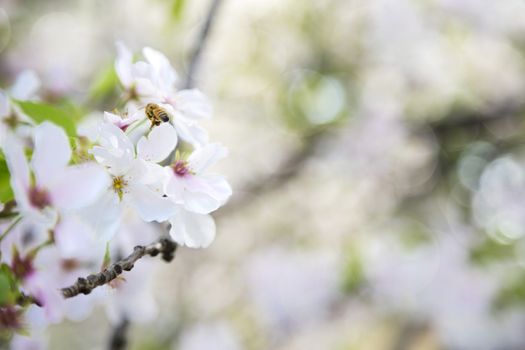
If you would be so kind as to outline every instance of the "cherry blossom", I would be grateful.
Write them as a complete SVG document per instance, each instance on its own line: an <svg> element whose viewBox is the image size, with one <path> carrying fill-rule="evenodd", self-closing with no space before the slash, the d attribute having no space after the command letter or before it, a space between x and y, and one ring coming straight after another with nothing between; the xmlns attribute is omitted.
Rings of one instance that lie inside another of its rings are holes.
<svg viewBox="0 0 525 350"><path fill-rule="evenodd" d="M106 192L101 200L93 210L98 212L98 219L114 223L119 221L124 208L129 206L134 209L143 220L148 222L155 221L162 222L172 215L174 207L168 199L163 197L161 190L164 178L161 167L155 163L166 159L175 147L177 139L174 129L167 123L153 129L148 135L141 138L136 147L122 130L113 124L103 123L100 132L99 145L94 147L91 152L99 163L105 167L111 178L111 184L106 188ZM118 226L114 225L109 231L114 232Z"/></svg>
<svg viewBox="0 0 525 350"><path fill-rule="evenodd" d="M45 122L34 129L34 149L31 164L27 163L22 144L19 140L12 136L8 137L4 148L7 164L11 174L11 184L17 203L20 212L24 218L38 225L43 230L55 228L55 237L56 243L61 246L77 233L65 229L70 218L77 211L88 206L96 201L106 186L109 179L101 167L92 162L75 165L68 165L71 158L71 150L68 139L64 131L52 123Z"/></svg>
<svg viewBox="0 0 525 350"><path fill-rule="evenodd" d="M209 144L195 150L186 160L184 156L179 155L171 166L164 168L168 174L169 179L166 185L166 194L175 202L181 205L186 209L192 212L203 214L207 214L217 209L226 202L232 193L231 187L228 183L222 176L213 174L208 174L207 170L219 160L227 155L227 149L219 144Z"/></svg>
<svg viewBox="0 0 525 350"><path fill-rule="evenodd" d="M205 144L208 138L206 131L198 125L199 121L210 118L212 113L212 109L208 100L199 90L192 89L177 91L175 85L177 78L177 74L170 64L168 59L161 53L148 47L143 49L143 55L147 61L133 62L132 53L120 42L117 47L119 53L115 66L117 74L131 101L135 99L144 105L148 103L155 103L168 112L179 136L186 141L197 146Z"/></svg>
<svg viewBox="0 0 525 350"><path fill-rule="evenodd" d="M171 225L170 233L175 242L194 248L207 247L213 240L215 236L215 225L212 217L208 214L223 205L232 193L231 187L223 177L218 175L208 174L206 170L227 154L226 148L218 144L209 144L196 150L186 159L178 154L173 165L165 168L168 178L166 185L166 195L177 204L177 210L169 220Z"/></svg>

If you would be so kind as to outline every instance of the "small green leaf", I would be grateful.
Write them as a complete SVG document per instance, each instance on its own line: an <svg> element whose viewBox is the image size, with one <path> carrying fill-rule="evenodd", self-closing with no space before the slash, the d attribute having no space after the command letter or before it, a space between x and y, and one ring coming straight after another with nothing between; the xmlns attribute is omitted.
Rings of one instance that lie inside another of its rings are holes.
<svg viewBox="0 0 525 350"><path fill-rule="evenodd" d="M10 186L10 175L3 153L0 152L0 202L5 203L13 199L13 194L12 190Z"/></svg>
<svg viewBox="0 0 525 350"><path fill-rule="evenodd" d="M14 276L9 268L6 264L2 264L0 268L0 306L4 305L10 305L14 303L17 290L16 286L16 282Z"/></svg>
<svg viewBox="0 0 525 350"><path fill-rule="evenodd" d="M29 116L34 121L39 124L45 121L49 121L54 123L63 128L69 136L73 137L76 136L76 128L74 120L67 112L62 109L41 102L23 101L15 101L25 114Z"/></svg>
<svg viewBox="0 0 525 350"><path fill-rule="evenodd" d="M361 259L357 252L357 249L351 249L347 257L343 272L342 287L344 293L348 294L352 294L358 291L364 282L365 280L364 271Z"/></svg>
<svg viewBox="0 0 525 350"><path fill-rule="evenodd" d="M494 262L499 263L499 262L511 260L515 258L515 249L514 245L510 244L503 244L489 238L478 244L474 246L470 253L470 260L474 263L480 265L487 265Z"/></svg>
<svg viewBox="0 0 525 350"><path fill-rule="evenodd" d="M493 301L493 308L498 311L513 309L517 307L523 308L525 305L525 272L521 270L521 272L514 276L503 284L503 287L499 291L495 297Z"/></svg>
<svg viewBox="0 0 525 350"><path fill-rule="evenodd" d="M171 8L171 14L175 21L179 21L182 19L182 15L185 8L186 2L185 0L173 0Z"/></svg>
<svg viewBox="0 0 525 350"><path fill-rule="evenodd" d="M97 101L102 100L109 96L111 96L114 92L119 83L118 77L114 68L113 63L111 63L97 75L92 86L91 86L89 94L89 100L93 101Z"/></svg>
<svg viewBox="0 0 525 350"><path fill-rule="evenodd" d="M111 263L111 258L109 242L107 242L106 245L105 253L104 255L102 267L104 269L108 267Z"/></svg>

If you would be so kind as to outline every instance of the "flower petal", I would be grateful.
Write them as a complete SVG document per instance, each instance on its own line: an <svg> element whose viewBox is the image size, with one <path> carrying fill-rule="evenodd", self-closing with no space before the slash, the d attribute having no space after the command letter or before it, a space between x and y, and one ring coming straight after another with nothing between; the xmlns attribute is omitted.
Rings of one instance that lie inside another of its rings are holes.
<svg viewBox="0 0 525 350"><path fill-rule="evenodd" d="M101 197L95 204L83 209L80 213L84 222L89 224L98 240L105 243L113 237L120 225L123 210L123 206L116 193L109 191L104 194Z"/></svg>
<svg viewBox="0 0 525 350"><path fill-rule="evenodd" d="M225 203L232 193L232 189L226 180L222 176L214 175L212 176L195 176L185 179L185 191L183 196L185 208L193 212L204 214L206 214L216 210Z"/></svg>
<svg viewBox="0 0 525 350"><path fill-rule="evenodd" d="M40 87L41 86L41 82L37 75L34 71L30 70L25 70L18 75L15 82L11 88L11 96L16 99L21 100L28 100L34 97L35 94Z"/></svg>
<svg viewBox="0 0 525 350"><path fill-rule="evenodd" d="M191 89L189 90L183 90L176 93L173 99L174 101L173 106L179 111L186 116L193 119L206 119L211 118L212 114L212 108L210 103L208 99L202 92L197 89Z"/></svg>
<svg viewBox="0 0 525 350"><path fill-rule="evenodd" d="M26 159L21 141L13 135L9 134L6 137L6 141L3 149L5 156L11 179L11 185L15 195L18 204L21 205L27 204L28 201L26 192L30 184L30 176L29 167Z"/></svg>
<svg viewBox="0 0 525 350"><path fill-rule="evenodd" d="M56 176L66 167L71 157L71 150L69 141L63 129L49 122L44 122L36 127L34 131L34 151L32 159L32 166L37 180L37 184L44 185L51 183Z"/></svg>
<svg viewBox="0 0 525 350"><path fill-rule="evenodd" d="M127 171L134 157L134 147L132 143L123 131L116 126L110 123L103 123L100 128L100 136L99 140L100 146L93 147L90 153L93 154L97 162L108 167L113 175L121 175Z"/></svg>
<svg viewBox="0 0 525 350"><path fill-rule="evenodd" d="M215 224L213 218L209 215L195 214L179 208L173 216L169 220L171 224L170 233L171 237L178 243L193 248L204 248L209 246L214 240L216 232Z"/></svg>
<svg viewBox="0 0 525 350"><path fill-rule="evenodd" d="M201 174L214 164L220 159L225 157L228 153L227 148L217 143L212 143L196 149L191 155L188 159L192 171L198 174Z"/></svg>
<svg viewBox="0 0 525 350"><path fill-rule="evenodd" d="M137 148L137 156L147 161L151 161L155 163L159 163L168 157L172 152L174 150L177 143L177 133L171 124L167 123L162 123L160 126L154 127L147 137L145 136L138 141Z"/></svg>
<svg viewBox="0 0 525 350"><path fill-rule="evenodd" d="M207 143L208 139L208 135L205 129L188 121L181 113L175 112L173 120L173 124L180 138L186 141L195 147L199 147Z"/></svg>
<svg viewBox="0 0 525 350"><path fill-rule="evenodd" d="M175 208L175 204L167 198L161 196L160 194L144 185L136 184L130 189L129 197L130 195L130 203L137 211L140 217L145 221L149 222L154 221L161 222L166 221L169 217L173 215Z"/></svg>
<svg viewBox="0 0 525 350"><path fill-rule="evenodd" d="M105 242L97 240L89 226L77 217L73 215L67 215L62 217L55 230L54 239L60 253L60 257L67 259L75 258L75 259L101 261L105 250Z"/></svg>
<svg viewBox="0 0 525 350"><path fill-rule="evenodd" d="M115 64L115 70L120 81L125 88L129 88L133 85L132 68L132 54L126 46L121 42L116 43L118 53L117 58Z"/></svg>
<svg viewBox="0 0 525 350"><path fill-rule="evenodd" d="M56 179L50 187L51 200L54 205L64 211L76 210L93 204L110 186L110 178L104 169L96 163L87 163L77 166L71 166L64 169L61 174L56 174Z"/></svg>
<svg viewBox="0 0 525 350"><path fill-rule="evenodd" d="M164 54L158 51L148 47L143 48L143 54L147 61L150 63L152 71L152 81L157 87L166 92L172 90L177 79L177 74Z"/></svg>

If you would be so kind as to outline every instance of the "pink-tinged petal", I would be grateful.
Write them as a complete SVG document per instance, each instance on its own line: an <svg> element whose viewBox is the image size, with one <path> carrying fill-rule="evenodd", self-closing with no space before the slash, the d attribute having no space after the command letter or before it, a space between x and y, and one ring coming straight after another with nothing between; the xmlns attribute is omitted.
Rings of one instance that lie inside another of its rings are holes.
<svg viewBox="0 0 525 350"><path fill-rule="evenodd" d="M59 127L49 122L44 122L36 127L34 133L34 151L32 159L32 165L36 178L37 185L46 185L52 182L58 174L60 174L67 165L71 157L71 150L68 138L63 130Z"/></svg>
<svg viewBox="0 0 525 350"><path fill-rule="evenodd" d="M21 100L28 100L34 98L37 91L41 87L41 82L37 75L34 71L30 70L25 70L18 75L15 82L11 88L11 96L16 99Z"/></svg>
<svg viewBox="0 0 525 350"><path fill-rule="evenodd" d="M172 101L174 108L179 111L187 117L194 119L206 119L211 118L213 112L212 107L207 97L203 93L196 89L192 89L190 90L183 90L176 93Z"/></svg>
<svg viewBox="0 0 525 350"><path fill-rule="evenodd" d="M167 198L160 195L160 194L146 186L137 184L132 187L129 194L130 199L130 203L135 209L143 220L149 222L154 221L161 222L166 221L169 217L173 215L175 208L175 204Z"/></svg>
<svg viewBox="0 0 525 350"><path fill-rule="evenodd" d="M170 232L171 237L179 244L187 246L191 248L206 248L213 242L216 232L215 224L213 218L209 215L198 214L189 212L183 209L178 209L174 215L169 220L171 225Z"/></svg>
<svg viewBox="0 0 525 350"><path fill-rule="evenodd" d="M111 183L110 177L107 173L100 165L93 163L86 163L76 166L71 166L66 168L60 173L56 175L55 179L49 189L53 205L65 211L77 210L90 205L96 201L103 193L109 190Z"/></svg>
<svg viewBox="0 0 525 350"><path fill-rule="evenodd" d="M11 179L11 186L18 204L22 208L27 208L29 205L27 192L30 184L30 176L29 167L24 152L22 143L14 135L8 134L6 140L4 147L4 152Z"/></svg>
<svg viewBox="0 0 525 350"><path fill-rule="evenodd" d="M219 160L227 156L228 152L227 148L221 145L216 143L212 143L196 149L191 155L188 159L188 161L193 172L200 174L206 171L209 167L213 165Z"/></svg>
<svg viewBox="0 0 525 350"><path fill-rule="evenodd" d="M31 330L31 334L26 336L19 334L14 334L11 340L10 345L10 350L45 350L48 348L47 343L47 339L41 334L36 335L35 333L38 333L37 330L32 328Z"/></svg>
<svg viewBox="0 0 525 350"><path fill-rule="evenodd" d="M177 133L171 124L167 123L162 123L160 126L154 127L147 137L145 136L138 141L137 148L137 156L147 161L151 161L155 163L159 163L168 157L172 152L174 150L177 143Z"/></svg>

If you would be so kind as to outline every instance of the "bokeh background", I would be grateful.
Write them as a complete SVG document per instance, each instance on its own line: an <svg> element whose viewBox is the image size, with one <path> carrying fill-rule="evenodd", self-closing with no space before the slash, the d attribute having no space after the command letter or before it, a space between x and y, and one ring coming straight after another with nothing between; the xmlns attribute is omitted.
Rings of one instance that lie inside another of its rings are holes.
<svg viewBox="0 0 525 350"><path fill-rule="evenodd" d="M130 324L129 343L131 349L229 350L463 349L525 349L525 341L525 41L525 3L521 0L491 1L475 0L222 0L218 8L195 74L195 85L213 100L215 118L206 124L213 140L228 145L231 155L216 168L231 181L235 193L228 205L217 212L218 236L209 250L180 249L171 265L155 260L138 264L128 278L141 286L151 281L143 299L157 313L154 321ZM0 80L5 88L23 69L34 69L43 81L42 98L78 106L79 111L111 110L119 93L112 66L116 53L114 42L120 39L136 52L147 45L165 52L183 80L211 2L182 0L0 0ZM103 309L98 309L86 321L52 326L47 333L51 349L105 349L112 328ZM150 229L137 223L134 227L139 233ZM126 304L126 297L114 301Z"/></svg>

